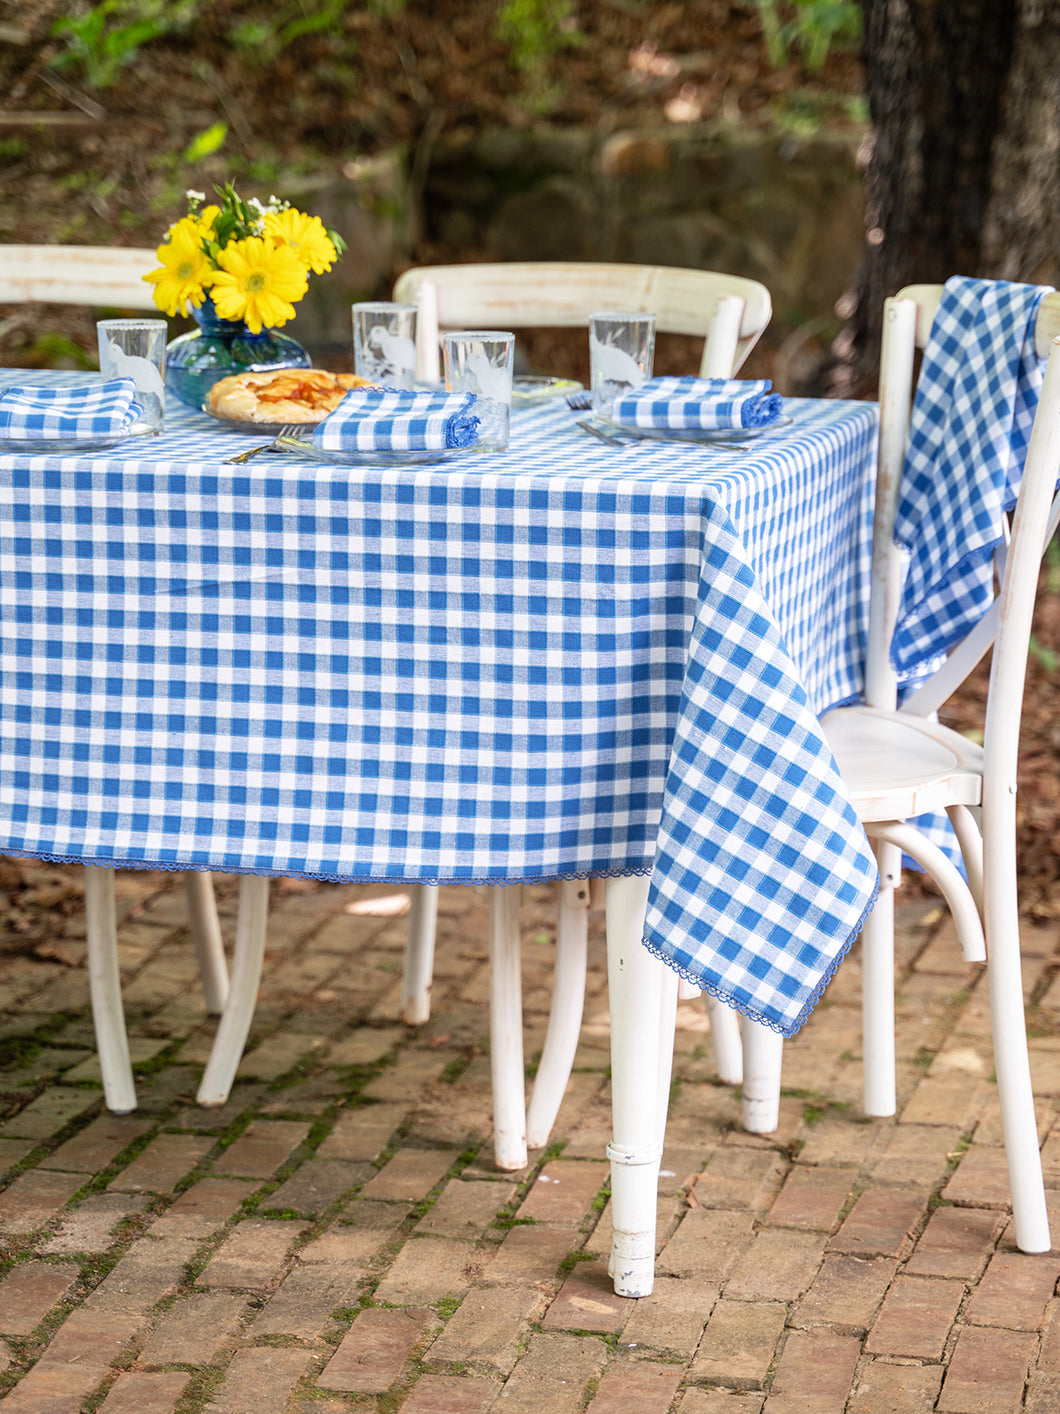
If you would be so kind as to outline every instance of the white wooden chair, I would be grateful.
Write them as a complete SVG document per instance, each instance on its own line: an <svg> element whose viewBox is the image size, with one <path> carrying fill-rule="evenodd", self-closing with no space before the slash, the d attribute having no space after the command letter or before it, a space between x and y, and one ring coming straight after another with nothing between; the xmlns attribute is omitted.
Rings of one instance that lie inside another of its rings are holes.
<svg viewBox="0 0 1060 1414"><path fill-rule="evenodd" d="M239 910L230 987L210 873L189 871L184 877L190 928L196 944L207 1012L222 1018L197 1097L201 1105L221 1105L227 1099L252 1021L265 948L269 879L247 875L240 881ZM0 303L44 302L88 307L155 310L152 287L142 277L158 264L154 249L83 246L0 245ZM86 918L88 967L93 1014L107 1106L115 1112L128 1112L137 1106L123 1013L117 955L113 870L89 867L86 872ZM411 957L429 956L432 952L437 902L436 890L415 888L410 919ZM410 1025L427 1020L430 979L411 974L401 1012ZM421 933L430 938L431 946L419 941Z"/></svg>
<svg viewBox="0 0 1060 1414"><path fill-rule="evenodd" d="M866 676L866 705L837 709L822 719L826 734L856 809L877 849L881 879L880 897L862 932L865 1109L869 1115L888 1116L896 1111L894 1016L894 898L904 851L934 879L951 909L963 954L969 961L986 959L996 1071L1017 1243L1024 1252L1048 1251L1050 1244L1026 1040L1020 961L1015 828L1016 759L1028 644L1041 555L1060 522L1060 496L1053 497L1060 459L1060 295L1045 296L1034 329L1038 354L1049 360L1007 548L997 557L998 594L991 609L934 674L898 707L896 676L890 662L890 646L898 613L903 565L892 535L908 439L915 350L926 345L942 287L912 286L886 302L880 382L881 424ZM744 1023L745 1068L761 1078L743 1117L746 1127L765 1133L777 1126L781 1040L759 1025ZM947 701L994 645L982 747L932 720L937 709ZM943 852L910 822L920 814L948 812L964 859L968 883Z"/></svg>
<svg viewBox="0 0 1060 1414"><path fill-rule="evenodd" d="M739 369L769 323L772 309L768 290L755 280L709 271L660 266L605 263L513 262L415 267L403 273L394 285L394 300L417 305L418 378L425 382L439 382L439 328L470 328L587 327L590 314L614 308L655 314L658 332L704 337L705 343L699 371L703 377L727 376Z"/></svg>
<svg viewBox="0 0 1060 1414"><path fill-rule="evenodd" d="M142 279L145 274L158 265L154 249L83 246L0 245L0 303L45 302L105 308L154 309L153 288Z"/></svg>
<svg viewBox="0 0 1060 1414"><path fill-rule="evenodd" d="M525 262L417 267L403 273L394 286L394 300L417 305L418 378L428 383L439 379L439 332L440 328L485 327L516 330L529 327L587 327L590 313L609 308L655 313L657 331L703 337L704 345L699 371L703 377L729 377L737 371L768 324L772 312L769 292L758 282L717 272L643 265ZM542 1148L548 1141L566 1087L578 1042L584 1000L589 910L603 907L603 881L571 880L560 885L553 1001L544 1047L528 1108L525 1100L517 885L492 889L491 962L491 1052L496 1162L504 1170L524 1167L528 1148ZM740 1081L742 1060L738 1022L730 1008L710 1002L713 1033L720 1071L729 1080ZM427 1017L427 994L414 988L430 979L433 957L433 929L410 930L405 966L406 985L420 1015Z"/></svg>
<svg viewBox="0 0 1060 1414"><path fill-rule="evenodd" d="M154 309L151 287L141 277L157 264L154 250L134 248L0 245L0 303L47 302L88 307ZM91 1002L106 1102L111 1110L121 1113L135 1109L136 1099L121 999L117 951L113 870L99 867L86 868L86 942ZM212 1014L221 1014L228 998L228 978L210 874L191 871L184 876L191 931L196 944L206 1008Z"/></svg>

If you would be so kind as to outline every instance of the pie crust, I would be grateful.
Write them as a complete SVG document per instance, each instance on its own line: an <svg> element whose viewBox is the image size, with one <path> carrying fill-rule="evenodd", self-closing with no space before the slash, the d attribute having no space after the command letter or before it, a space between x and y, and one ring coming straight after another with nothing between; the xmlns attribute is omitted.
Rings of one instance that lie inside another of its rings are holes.
<svg viewBox="0 0 1060 1414"><path fill-rule="evenodd" d="M248 372L223 378L213 385L207 396L207 410L215 416L235 421L268 424L317 423L336 409L348 391L353 388L371 386L369 380L354 374L333 374L321 369L301 368L262 372Z"/></svg>

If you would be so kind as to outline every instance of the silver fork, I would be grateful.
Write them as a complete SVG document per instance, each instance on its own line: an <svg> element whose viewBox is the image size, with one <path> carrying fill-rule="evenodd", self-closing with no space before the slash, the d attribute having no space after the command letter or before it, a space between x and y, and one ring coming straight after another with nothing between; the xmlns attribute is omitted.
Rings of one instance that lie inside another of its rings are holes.
<svg viewBox="0 0 1060 1414"><path fill-rule="evenodd" d="M280 453L289 450L283 443L283 439L294 435L299 429L299 424L287 424L279 427L276 431L273 442L255 447L237 455L226 458L223 464L243 464L260 454L265 452Z"/></svg>

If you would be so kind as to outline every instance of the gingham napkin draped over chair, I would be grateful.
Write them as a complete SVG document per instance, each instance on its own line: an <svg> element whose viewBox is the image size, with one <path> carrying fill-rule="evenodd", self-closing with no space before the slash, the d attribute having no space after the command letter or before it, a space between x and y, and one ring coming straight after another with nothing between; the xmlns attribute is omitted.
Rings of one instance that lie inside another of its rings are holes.
<svg viewBox="0 0 1060 1414"><path fill-rule="evenodd" d="M1039 303L1051 287L955 277L946 282L924 354L911 414L909 442L895 522L895 540L910 556L891 651L903 698L941 663L947 652L973 628L994 599L994 555L1005 534L1004 516L1015 506L1045 365L1036 353L1034 331ZM946 815L917 817L917 825L964 873L964 860ZM921 868L906 856L905 867Z"/></svg>
<svg viewBox="0 0 1060 1414"><path fill-rule="evenodd" d="M12 440L90 439L120 435L131 427L144 410L135 400L135 383L130 379L115 379L75 388L28 386L7 387L0 392L0 437Z"/></svg>
<svg viewBox="0 0 1060 1414"><path fill-rule="evenodd" d="M923 359L910 425L910 439L895 526L895 539L911 556L891 656L901 679L923 674L969 631L993 600L993 555L1004 534L1003 517L1015 504L1044 369L1035 351L1033 324L1046 287L955 277L947 281ZM980 469L974 479L967 475L970 465Z"/></svg>

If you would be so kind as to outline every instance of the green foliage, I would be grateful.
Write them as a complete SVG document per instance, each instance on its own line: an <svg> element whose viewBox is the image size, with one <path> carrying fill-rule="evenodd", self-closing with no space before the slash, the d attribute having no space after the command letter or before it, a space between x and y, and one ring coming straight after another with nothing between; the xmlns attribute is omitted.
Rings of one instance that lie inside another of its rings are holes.
<svg viewBox="0 0 1060 1414"><path fill-rule="evenodd" d="M349 0L289 0L286 4L279 5L265 18L245 19L234 24L228 32L232 44L260 64L267 64L299 38L327 31L338 25L349 6Z"/></svg>
<svg viewBox="0 0 1060 1414"><path fill-rule="evenodd" d="M52 33L65 42L65 47L52 61L53 68L80 67L89 85L97 89L105 89L116 81L122 69L132 63L143 45L171 33L187 29L195 18L199 7L199 0L102 0L82 13L63 17L54 23Z"/></svg>
<svg viewBox="0 0 1060 1414"><path fill-rule="evenodd" d="M183 154L183 161L188 164L193 164L218 151L223 145L228 133L227 125L219 121L195 136Z"/></svg>
<svg viewBox="0 0 1060 1414"><path fill-rule="evenodd" d="M563 50L580 44L585 40L573 17L573 0L502 0L498 10L495 30L496 36L508 43L512 65L526 76L528 89L527 100L532 109L544 110L552 106L557 91L547 78L549 60Z"/></svg>
<svg viewBox="0 0 1060 1414"><path fill-rule="evenodd" d="M782 20L777 0L755 0L763 30L769 61L774 68L781 68L787 63L794 47L800 51L806 71L814 73L821 69L833 45L856 43L861 37L861 9L856 0L793 0L783 8L794 12L788 20Z"/></svg>
<svg viewBox="0 0 1060 1414"><path fill-rule="evenodd" d="M1036 636L1032 634L1029 640L1029 655L1046 671L1051 674L1056 672L1060 661L1056 652L1039 641Z"/></svg>

